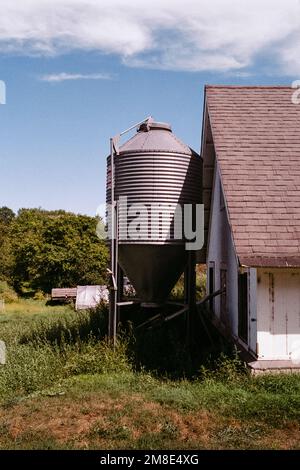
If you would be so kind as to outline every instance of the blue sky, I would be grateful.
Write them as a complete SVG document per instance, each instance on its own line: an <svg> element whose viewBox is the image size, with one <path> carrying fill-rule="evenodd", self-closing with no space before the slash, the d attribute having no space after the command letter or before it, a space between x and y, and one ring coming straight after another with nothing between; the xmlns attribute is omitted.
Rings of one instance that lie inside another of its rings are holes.
<svg viewBox="0 0 300 470"><path fill-rule="evenodd" d="M0 206L6 205L15 210L21 207L42 207L46 209L65 209L79 213L94 214L98 205L105 201L105 168L109 145L109 137L149 115L154 116L157 120L171 122L175 134L199 152L204 83L247 84L288 84L300 78L300 4L298 0L288 2L245 0L244 8L239 10L237 6L244 2L211 0L209 8L204 1L189 0L185 2L160 0L154 13L141 8L141 2L115 0L96 2L92 0L33 0L22 2L0 0L0 7L4 14L0 19L0 80L5 81L7 89L7 104L0 107ZM49 22L49 7L57 9ZM265 9L259 7L264 2Z"/></svg>

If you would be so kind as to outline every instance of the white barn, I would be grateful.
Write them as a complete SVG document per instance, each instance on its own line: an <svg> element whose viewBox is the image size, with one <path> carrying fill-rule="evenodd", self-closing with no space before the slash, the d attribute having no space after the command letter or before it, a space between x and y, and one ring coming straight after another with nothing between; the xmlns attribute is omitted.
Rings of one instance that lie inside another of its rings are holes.
<svg viewBox="0 0 300 470"><path fill-rule="evenodd" d="M224 289L223 294L213 299L210 304L215 324L226 334L230 335L244 352L250 366L255 373L267 370L300 370L300 105L292 104L293 89L286 87L260 87L206 86L205 93L202 139L203 174L203 195L205 210L207 281L208 292Z"/></svg>

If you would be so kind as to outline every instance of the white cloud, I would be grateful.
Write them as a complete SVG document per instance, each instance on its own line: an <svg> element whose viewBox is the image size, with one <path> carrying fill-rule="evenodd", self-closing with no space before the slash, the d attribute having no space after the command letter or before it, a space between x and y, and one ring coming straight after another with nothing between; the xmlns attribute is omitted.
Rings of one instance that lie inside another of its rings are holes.
<svg viewBox="0 0 300 470"><path fill-rule="evenodd" d="M102 73L86 74L74 73L70 73L60 72L62 73L44 75L40 77L40 80L48 82L61 82L71 80L108 80L112 78L111 75Z"/></svg>
<svg viewBox="0 0 300 470"><path fill-rule="evenodd" d="M269 62L272 57L271 69L288 74L300 73L299 49L300 43L300 4L299 0L161 0L152 0L148 3L135 0L25 0L0 0L0 52L49 55L59 54L74 50L99 51L109 54L117 54L126 65L175 70L202 71L246 71L254 65L258 56L260 64L265 57Z"/></svg>

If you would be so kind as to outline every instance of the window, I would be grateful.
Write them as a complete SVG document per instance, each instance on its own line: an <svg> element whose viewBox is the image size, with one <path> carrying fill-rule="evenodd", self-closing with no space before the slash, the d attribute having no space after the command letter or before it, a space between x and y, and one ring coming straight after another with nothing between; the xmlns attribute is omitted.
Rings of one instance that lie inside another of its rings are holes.
<svg viewBox="0 0 300 470"><path fill-rule="evenodd" d="M227 270L225 269L221 269L220 272L220 288L223 292L221 293L220 302L220 314L221 320L224 324L228 324L227 305L227 296L226 292L227 282Z"/></svg>
<svg viewBox="0 0 300 470"><path fill-rule="evenodd" d="M248 344L248 273L239 273L238 278L238 308L239 306L238 313L238 334L241 339L247 344Z"/></svg>

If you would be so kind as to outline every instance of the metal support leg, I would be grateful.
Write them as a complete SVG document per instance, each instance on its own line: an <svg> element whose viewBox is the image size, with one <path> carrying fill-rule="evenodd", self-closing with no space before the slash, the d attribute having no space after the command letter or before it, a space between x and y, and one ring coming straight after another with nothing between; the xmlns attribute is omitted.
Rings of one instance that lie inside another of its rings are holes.
<svg viewBox="0 0 300 470"><path fill-rule="evenodd" d="M108 330L109 337L112 342L114 349L116 345L117 333L117 292L118 288L117 283L118 250L118 216L117 203L115 199L115 168L114 159L116 151L113 138L110 140L111 160L111 247L110 251L111 267L110 273L111 273L110 299L109 314L109 332Z"/></svg>
<svg viewBox="0 0 300 470"><path fill-rule="evenodd" d="M109 314L108 331L108 335L114 347L115 347L116 343L117 333L117 297L118 291L117 286L117 282L114 270L110 270L110 274L111 278L110 282L109 305ZM116 241L112 239L111 244L111 251L115 251L115 246Z"/></svg>
<svg viewBox="0 0 300 470"><path fill-rule="evenodd" d="M124 290L124 276L123 271L119 264L118 263L117 272L117 288L118 286L117 295L117 303L118 303L122 302ZM119 325L120 321L120 306L117 305L117 325Z"/></svg>

